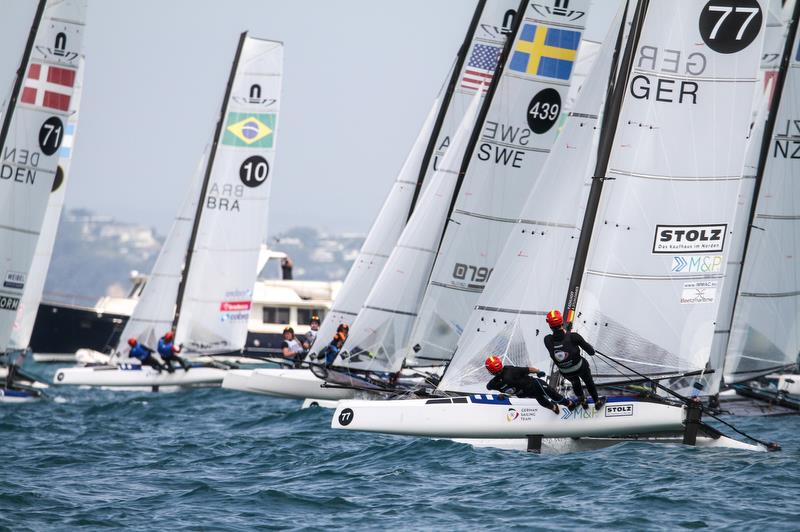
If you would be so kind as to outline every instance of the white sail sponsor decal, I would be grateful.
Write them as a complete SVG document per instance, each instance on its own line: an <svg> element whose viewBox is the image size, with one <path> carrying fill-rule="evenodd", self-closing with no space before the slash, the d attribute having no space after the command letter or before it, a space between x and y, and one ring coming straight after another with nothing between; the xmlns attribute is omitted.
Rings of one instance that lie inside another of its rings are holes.
<svg viewBox="0 0 800 532"><path fill-rule="evenodd" d="M724 243L728 224L712 224L708 225L656 225L652 253L677 253L720 252L724 251Z"/></svg>

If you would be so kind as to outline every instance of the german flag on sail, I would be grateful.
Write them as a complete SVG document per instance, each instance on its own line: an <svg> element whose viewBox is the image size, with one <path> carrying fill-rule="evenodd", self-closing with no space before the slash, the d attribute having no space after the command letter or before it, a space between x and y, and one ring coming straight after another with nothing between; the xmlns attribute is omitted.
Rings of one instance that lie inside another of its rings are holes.
<svg viewBox="0 0 800 532"><path fill-rule="evenodd" d="M520 37L515 46L509 66L511 70L527 74L563 80L569 80L581 37L581 32L525 23L520 32Z"/></svg>

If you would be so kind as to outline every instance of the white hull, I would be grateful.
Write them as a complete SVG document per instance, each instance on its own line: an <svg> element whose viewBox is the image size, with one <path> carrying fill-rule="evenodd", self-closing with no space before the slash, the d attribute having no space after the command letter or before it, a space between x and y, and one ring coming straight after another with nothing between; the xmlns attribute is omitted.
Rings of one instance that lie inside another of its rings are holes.
<svg viewBox="0 0 800 532"><path fill-rule="evenodd" d="M354 391L349 389L322 387L323 381L315 376L309 369L257 369L251 371L247 374L243 371L229 372L222 384L224 388L285 398L298 399L311 399L336 401L342 399L348 399L354 397Z"/></svg>
<svg viewBox="0 0 800 532"><path fill-rule="evenodd" d="M532 434L547 437L602 437L641 433L679 431L683 429L684 408L629 398L609 398L609 402L598 411L591 405L587 411L579 407L572 411L562 407L560 416L541 406L534 399L504 398L494 395L473 395L449 399L393 400L385 401L340 401L332 420L332 427L341 429L439 438L482 439L526 438Z"/></svg>
<svg viewBox="0 0 800 532"><path fill-rule="evenodd" d="M41 400L43 396L33 394L0 388L0 404L15 404L36 402Z"/></svg>
<svg viewBox="0 0 800 532"><path fill-rule="evenodd" d="M166 386L219 386L224 378L226 370L204 367L193 367L188 372L177 368L172 374L165 371L160 372L150 367L143 367L136 365L126 365L121 367L107 366L63 368L58 370L54 378L54 383L60 385L73 385L111 387L118 388Z"/></svg>
<svg viewBox="0 0 800 532"><path fill-rule="evenodd" d="M638 442L668 444L682 444L682 438L678 436L665 436L661 437L655 437L599 438L543 438L541 448L541 454L557 454L595 450L626 442ZM528 439L453 439L457 442L469 444L475 447L485 447L509 450L528 451ZM698 435L695 446L706 448L728 448L751 451L766 452L764 448L760 446L748 444L723 436L716 438Z"/></svg>

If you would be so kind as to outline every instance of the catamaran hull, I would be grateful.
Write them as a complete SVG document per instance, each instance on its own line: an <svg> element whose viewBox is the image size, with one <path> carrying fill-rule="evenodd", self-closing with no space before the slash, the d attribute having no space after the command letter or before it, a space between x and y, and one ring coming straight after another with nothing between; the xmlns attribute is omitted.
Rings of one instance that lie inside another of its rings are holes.
<svg viewBox="0 0 800 532"><path fill-rule="evenodd" d="M557 454L596 450L605 448L625 442L636 442L670 444L681 444L683 440L683 435L672 435L641 437L595 438L543 438L540 451L541 454ZM763 446L747 444L724 436L715 437L705 436L698 436L694 446L705 448L726 448L762 452L767 452ZM508 450L529 451L529 440L525 439L454 439L454 441L471 445L475 447L487 447Z"/></svg>
<svg viewBox="0 0 800 532"><path fill-rule="evenodd" d="M107 387L125 387L196 386L220 386L225 376L227 370L205 367L192 367L188 372L178 368L172 374L165 371L159 372L153 368L137 366L116 367L108 366L97 367L80 367L59 369L55 374L54 383L60 385L73 385Z"/></svg>
<svg viewBox="0 0 800 532"><path fill-rule="evenodd" d="M285 398L298 399L313 399L333 401L352 398L354 394L354 390L329 387L322 387L324 381L313 375L309 369L265 369L252 370L248 376L243 371L231 372L230 376L226 375L222 385L225 388Z"/></svg>
<svg viewBox="0 0 800 532"><path fill-rule="evenodd" d="M681 431L684 425L685 412L683 407L626 397L612 397L598 412L591 404L588 410L579 407L571 411L563 407L559 415L539 405L536 400L492 395L474 395L466 397L435 399L375 401L340 401L332 420L332 428L349 430L441 438L486 439L526 438L533 435L551 438L603 437L634 434Z"/></svg>
<svg viewBox="0 0 800 532"><path fill-rule="evenodd" d="M35 402L41 400L42 396L41 394L34 391L18 390L13 390L2 388L0 388L0 404L14 403L14 404Z"/></svg>

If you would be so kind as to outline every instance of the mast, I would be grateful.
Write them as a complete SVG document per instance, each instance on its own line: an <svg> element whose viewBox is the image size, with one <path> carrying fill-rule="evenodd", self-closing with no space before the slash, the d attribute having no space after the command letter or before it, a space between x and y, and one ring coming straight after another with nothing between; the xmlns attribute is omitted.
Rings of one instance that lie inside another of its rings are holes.
<svg viewBox="0 0 800 532"><path fill-rule="evenodd" d="M416 204L431 159L451 100L460 77L467 54L487 0L479 0L474 13L464 40L458 52L455 65L440 105L437 118L422 160L417 182L409 208L408 218L410 218Z"/></svg>
<svg viewBox="0 0 800 532"><path fill-rule="evenodd" d="M3 119L2 129L0 131L0 150L4 147L10 127L14 109L25 77L25 72L35 40L47 1L48 0L40 0L35 15L22 58L20 66L17 73L10 100Z"/></svg>
<svg viewBox="0 0 800 532"><path fill-rule="evenodd" d="M746 257L757 209L757 205L768 156L783 92L798 28L798 20L800 16L800 1L795 3L784 48L775 86L773 90L772 99L763 134L755 180L750 212L746 229L744 245L740 259L741 265L736 283L733 307L729 319L729 330L732 326L738 299Z"/></svg>
<svg viewBox="0 0 800 532"><path fill-rule="evenodd" d="M625 17L620 28L611 69L611 76L605 106L597 160L588 198L570 279L567 297L565 304L565 318L567 330L571 329L574 311L577 302L598 208L616 131L617 124L633 62L633 57L637 47L648 5L650 0L638 0L618 75L614 82L624 30Z"/></svg>
<svg viewBox="0 0 800 532"><path fill-rule="evenodd" d="M236 72L245 40L247 36L247 30L241 34L236 53L232 65L212 143L206 167L205 173L199 197L191 234L186 254L181 282L178 289L175 314L172 325L173 329L177 327L188 274L198 233L204 202L208 187L216 153L225 118L225 113L231 93Z"/></svg>
<svg viewBox="0 0 800 532"><path fill-rule="evenodd" d="M521 0L514 18L511 30L505 43L492 79L479 112L464 155L452 196L441 238L439 240L439 250L444 239L444 235L456 204L461 188L473 154L481 134L483 125L490 109L492 101L503 74L506 62L523 19L528 0Z"/></svg>

